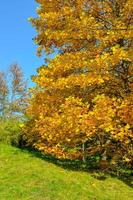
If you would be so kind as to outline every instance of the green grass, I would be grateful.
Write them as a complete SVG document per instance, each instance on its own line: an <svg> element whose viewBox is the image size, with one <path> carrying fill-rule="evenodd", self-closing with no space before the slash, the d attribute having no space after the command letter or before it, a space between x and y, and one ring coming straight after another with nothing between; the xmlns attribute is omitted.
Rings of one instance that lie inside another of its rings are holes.
<svg viewBox="0 0 133 200"><path fill-rule="evenodd" d="M64 169L58 166L43 159L39 158L35 152L30 152L23 150L1 143L0 146L0 199L3 200L125 200L133 200L133 191L131 187L125 182L115 177L107 176L104 180L100 180L97 178L95 178L97 174L87 172L75 171Z"/></svg>

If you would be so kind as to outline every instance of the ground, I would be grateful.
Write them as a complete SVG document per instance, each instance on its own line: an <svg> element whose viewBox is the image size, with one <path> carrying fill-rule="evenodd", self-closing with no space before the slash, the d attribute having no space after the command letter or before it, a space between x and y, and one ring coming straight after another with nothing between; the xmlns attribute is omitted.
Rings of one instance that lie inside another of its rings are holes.
<svg viewBox="0 0 133 200"><path fill-rule="evenodd" d="M14 147L1 143L0 146L0 199L3 200L125 200L133 200L133 190L130 184L126 181L120 180L120 178L108 176L104 179L98 179L96 173L87 172L65 169L50 162L45 159L40 157L35 152L31 152Z"/></svg>

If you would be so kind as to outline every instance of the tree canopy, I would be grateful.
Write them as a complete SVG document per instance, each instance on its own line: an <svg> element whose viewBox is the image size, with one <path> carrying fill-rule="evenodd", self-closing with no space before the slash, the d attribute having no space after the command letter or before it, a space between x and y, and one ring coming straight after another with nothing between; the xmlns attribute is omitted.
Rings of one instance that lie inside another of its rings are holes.
<svg viewBox="0 0 133 200"><path fill-rule="evenodd" d="M109 160L113 163L118 162L124 162L131 165L133 149L133 115L132 117L133 109L133 50L132 46L133 42L133 0L36 0L39 5L37 10L38 18L31 18L30 20L37 31L37 35L34 42L38 45L38 55L45 53L50 54L58 49L59 51L55 58L48 61L48 65L39 67L37 76L32 77L37 86L31 90L32 96L27 112L29 119L24 128L25 136L29 145L32 145L43 152L53 154L60 158L84 159L90 156L99 155L99 160Z"/></svg>

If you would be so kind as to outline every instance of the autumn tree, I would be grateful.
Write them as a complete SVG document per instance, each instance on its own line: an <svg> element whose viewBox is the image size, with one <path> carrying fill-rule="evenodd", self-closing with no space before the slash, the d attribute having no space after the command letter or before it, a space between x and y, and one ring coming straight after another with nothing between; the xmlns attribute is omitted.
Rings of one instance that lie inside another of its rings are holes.
<svg viewBox="0 0 133 200"><path fill-rule="evenodd" d="M110 163L125 162L131 165L133 148L132 144L133 138L133 121L132 117L133 105L133 71L132 56L133 50L132 46L133 42L133 19L132 15L133 11L133 0L36 0L40 5L37 11L39 17L30 19L38 34L35 38L35 42L38 46L38 56L44 53L50 54L57 48L59 52L55 58L49 61L48 66L41 66L38 70L38 75L33 77L33 81L36 83L36 87L31 90L32 96L27 113L30 118L24 128L25 136L29 144L46 153L50 153L62 158L80 159L84 160L91 156L99 155L99 160L110 160Z"/></svg>

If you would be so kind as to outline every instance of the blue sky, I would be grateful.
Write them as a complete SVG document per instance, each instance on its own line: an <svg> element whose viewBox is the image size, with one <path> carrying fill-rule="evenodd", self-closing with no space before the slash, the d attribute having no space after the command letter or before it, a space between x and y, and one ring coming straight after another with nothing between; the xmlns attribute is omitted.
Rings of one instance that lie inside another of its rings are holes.
<svg viewBox="0 0 133 200"><path fill-rule="evenodd" d="M36 16L36 12L35 11L38 5L36 4L34 0L12 0L6 1L6 0L0 2L0 71L4 70L5 71L7 70L11 63L17 62L22 68L24 72L26 78L30 79L31 75L35 74L37 68L44 63L44 57L39 59L36 55L36 47L32 39L36 34L35 30L32 26L28 21L28 18L32 16Z"/></svg>

